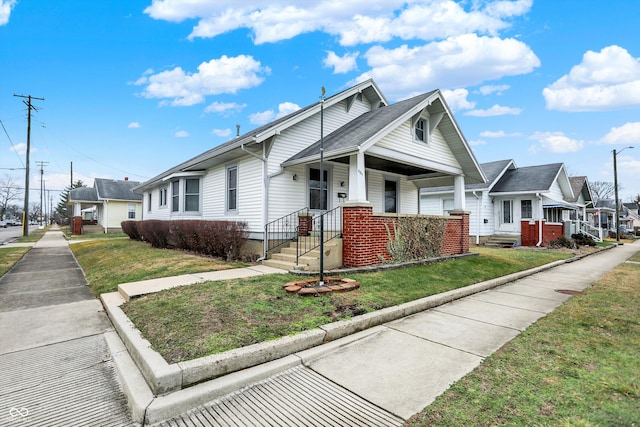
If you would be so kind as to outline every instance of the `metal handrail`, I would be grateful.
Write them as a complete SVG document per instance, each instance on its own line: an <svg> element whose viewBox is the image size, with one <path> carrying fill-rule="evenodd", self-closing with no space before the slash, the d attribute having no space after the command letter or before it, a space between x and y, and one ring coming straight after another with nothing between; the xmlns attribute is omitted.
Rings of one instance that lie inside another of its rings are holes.
<svg viewBox="0 0 640 427"><path fill-rule="evenodd" d="M308 215L309 208L303 208L268 223L265 226L265 258L268 258L270 253L283 246L287 245L291 242L296 241L298 237L299 217L301 213Z"/></svg>
<svg viewBox="0 0 640 427"><path fill-rule="evenodd" d="M576 224L576 231L585 235L589 236L598 242L602 242L602 227L596 227L592 225L587 222L580 220L571 220L571 224L572 223Z"/></svg>
<svg viewBox="0 0 640 427"><path fill-rule="evenodd" d="M333 239L341 237L342 233L342 210L340 205L338 207L313 217L311 221L311 225L306 236L300 236L297 241L296 258L296 264L300 257L312 251L320 246L320 237L321 221L323 226L323 244Z"/></svg>

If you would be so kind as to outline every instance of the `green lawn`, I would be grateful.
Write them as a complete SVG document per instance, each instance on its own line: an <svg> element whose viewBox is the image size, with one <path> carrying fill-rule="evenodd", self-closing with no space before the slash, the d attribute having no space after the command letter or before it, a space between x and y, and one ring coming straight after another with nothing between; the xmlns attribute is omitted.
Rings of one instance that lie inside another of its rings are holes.
<svg viewBox="0 0 640 427"><path fill-rule="evenodd" d="M230 263L217 260L176 250L152 248L148 243L126 239L117 238L113 239L102 238L84 242L72 243L70 247L83 270L91 287L97 295L103 293L117 291L117 286L122 283L200 272L213 271L238 267L248 265L243 263Z"/></svg>
<svg viewBox="0 0 640 427"><path fill-rule="evenodd" d="M0 247L0 277L6 273L16 263L32 248L29 247L7 247L9 248Z"/></svg>
<svg viewBox="0 0 640 427"><path fill-rule="evenodd" d="M169 290L132 300L122 307L125 312L158 352L170 363L191 359L293 334L339 320L417 299L570 257L571 253L543 250L481 248L481 255L446 261L435 264L382 271L373 273L347 275L361 284L360 289L351 292L304 298L284 292L281 285L300 277L291 275L270 275L247 279L216 282L207 282Z"/></svg>
<svg viewBox="0 0 640 427"><path fill-rule="evenodd" d="M455 384L431 405L406 423L405 427L440 426L495 426L499 425L520 426L639 426L640 420L640 264L624 263L586 290L585 294L574 296L562 306L530 327L524 332L487 359L476 369ZM630 259L640 262L640 252Z"/></svg>

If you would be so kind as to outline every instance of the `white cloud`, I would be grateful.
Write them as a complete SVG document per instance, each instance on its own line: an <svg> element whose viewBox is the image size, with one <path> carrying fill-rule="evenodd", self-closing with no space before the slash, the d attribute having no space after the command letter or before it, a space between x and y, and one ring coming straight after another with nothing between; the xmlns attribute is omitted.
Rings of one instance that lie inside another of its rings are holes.
<svg viewBox="0 0 640 427"><path fill-rule="evenodd" d="M533 149L534 153L540 150L553 153L567 153L580 151L584 145L584 141L569 138L561 132L537 132L529 138L538 141L538 146Z"/></svg>
<svg viewBox="0 0 640 427"><path fill-rule="evenodd" d="M6 25L9 21L10 15L13 8L17 2L17 0L0 0L0 26Z"/></svg>
<svg viewBox="0 0 640 427"><path fill-rule="evenodd" d="M225 129L214 129L210 132L214 135L220 137L228 137L231 135L232 131L231 129L227 128Z"/></svg>
<svg viewBox="0 0 640 427"><path fill-rule="evenodd" d="M515 39L501 39L496 37L478 36L474 34L467 34L415 47L405 45L392 49L387 49L381 46L373 46L364 55L371 69L354 80L362 81L373 77L392 99L400 99L424 92L424 88L445 87L463 87L478 84L488 80L496 80L503 77L528 73L540 65L539 59L527 45Z"/></svg>
<svg viewBox="0 0 640 427"><path fill-rule="evenodd" d="M130 129L136 128L140 128L140 126L139 122L132 122L128 124L128 128L132 128Z"/></svg>
<svg viewBox="0 0 640 427"><path fill-rule="evenodd" d="M189 132L188 132L184 130L180 130L176 131L174 136L178 138L184 138L189 136L190 135Z"/></svg>
<svg viewBox="0 0 640 427"><path fill-rule="evenodd" d="M604 144L621 144L627 145L640 144L640 122L629 122L619 127L614 127L599 141Z"/></svg>
<svg viewBox="0 0 640 427"><path fill-rule="evenodd" d="M25 155L27 150L27 144L25 143L18 143L9 148L10 151L13 151L20 155ZM38 149L32 146L30 152L33 153L38 151Z"/></svg>
<svg viewBox="0 0 640 427"><path fill-rule="evenodd" d="M216 101L211 104L205 108L204 113L214 113L226 115L233 113L239 112L247 106L246 104L228 103L222 103Z"/></svg>
<svg viewBox="0 0 640 427"><path fill-rule="evenodd" d="M234 57L224 55L217 59L213 59L208 62L201 63L198 67L198 71L194 73L186 72L180 67L154 74L146 74L136 81L135 85L146 85L141 95L147 98L171 98L170 106L188 106L204 102L206 96L227 93L233 94L240 90L257 86L263 82L263 75L270 73L270 69L263 66L251 56L241 55Z"/></svg>
<svg viewBox="0 0 640 427"><path fill-rule="evenodd" d="M267 4L257 0L237 0L231 5L227 2L213 2L209 0L153 0L152 4L143 11L153 18L176 22L192 19L199 20L188 38L209 38L244 27L251 30L255 44L281 41L308 32L321 31L336 36L342 45L349 46L364 43L386 42L393 38L429 40L459 35L469 32L478 32L492 35L510 26L507 19L527 13L531 9L532 0L468 2L457 2L452 0L432 0L428 2L397 0L327 0L312 2L305 0L272 0ZM469 10L464 10L465 3Z"/></svg>
<svg viewBox="0 0 640 427"><path fill-rule="evenodd" d="M486 141L482 140L472 140L468 142L470 146L475 146L486 145Z"/></svg>
<svg viewBox="0 0 640 427"><path fill-rule="evenodd" d="M459 110L466 110L471 109L475 107L475 102L470 102L467 98L469 94L468 90L460 88L461 89L449 90L446 89L441 91L444 98L448 106L454 111Z"/></svg>
<svg viewBox="0 0 640 427"><path fill-rule="evenodd" d="M517 137L522 136L522 134L517 132L509 133L506 132L502 130L498 130L500 131L484 131L480 133L480 136L488 138L494 138L513 137Z"/></svg>
<svg viewBox="0 0 640 427"><path fill-rule="evenodd" d="M508 85L484 85L479 88L479 92L483 95L488 95L494 93L498 95L502 95L502 93L510 88L510 86Z"/></svg>
<svg viewBox="0 0 640 427"><path fill-rule="evenodd" d="M327 55L323 61L323 65L328 68L334 67L333 74L342 74L347 73L357 68L356 60L359 54L358 52L352 53L348 53L341 57L336 54L332 51L327 51Z"/></svg>
<svg viewBox="0 0 640 427"><path fill-rule="evenodd" d="M269 110L252 114L249 117L251 123L260 125L265 124L276 119L283 117L300 109L299 105L290 102L286 102L279 104L277 113L273 110Z"/></svg>
<svg viewBox="0 0 640 427"><path fill-rule="evenodd" d="M601 111L628 108L636 108L640 106L640 60L631 56L626 49L613 45L603 48L600 52L588 51L584 54L581 63L573 67L568 74L563 76L555 82L543 90L547 108L551 110L568 111Z"/></svg>
<svg viewBox="0 0 640 427"><path fill-rule="evenodd" d="M519 115L523 109L517 108L502 106L496 104L488 109L480 109L469 111L464 113L464 115L478 117L488 117L506 115Z"/></svg>

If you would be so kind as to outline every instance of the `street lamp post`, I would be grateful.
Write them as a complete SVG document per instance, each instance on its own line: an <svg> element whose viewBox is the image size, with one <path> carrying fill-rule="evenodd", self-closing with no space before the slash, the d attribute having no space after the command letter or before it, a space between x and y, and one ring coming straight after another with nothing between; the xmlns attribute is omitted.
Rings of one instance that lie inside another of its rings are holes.
<svg viewBox="0 0 640 427"><path fill-rule="evenodd" d="M614 178L615 204L615 212L616 218L615 216L616 232L616 241L619 245L620 241L620 233L619 216L620 214L618 190L617 169L617 154L618 154L628 148L635 148L632 146L628 146L619 151L613 148L613 156Z"/></svg>

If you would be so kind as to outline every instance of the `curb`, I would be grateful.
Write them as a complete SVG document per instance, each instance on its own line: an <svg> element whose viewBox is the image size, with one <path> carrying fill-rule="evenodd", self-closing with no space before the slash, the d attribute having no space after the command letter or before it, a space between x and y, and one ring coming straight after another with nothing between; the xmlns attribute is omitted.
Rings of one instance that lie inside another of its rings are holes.
<svg viewBox="0 0 640 427"><path fill-rule="evenodd" d="M112 332L107 341L112 351L115 366L127 397L134 421L145 423L159 422L298 365L305 365L329 352L363 338L380 332L383 324L427 310L564 264L573 262L601 251L596 251L482 282L358 316L351 319L327 324L305 332L196 359L172 364L167 363L151 346L119 307L126 301L117 291L99 296L118 334ZM600 250L607 250L616 246L610 246Z"/></svg>

